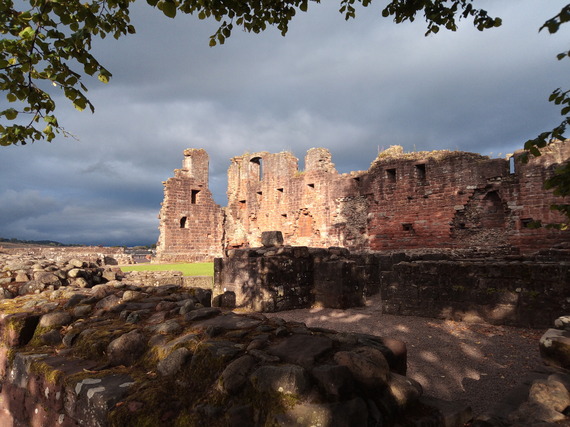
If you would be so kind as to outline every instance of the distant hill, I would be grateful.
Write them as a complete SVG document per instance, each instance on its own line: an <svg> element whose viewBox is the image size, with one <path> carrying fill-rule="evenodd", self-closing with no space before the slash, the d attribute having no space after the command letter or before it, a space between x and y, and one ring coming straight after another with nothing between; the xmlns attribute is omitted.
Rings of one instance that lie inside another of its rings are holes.
<svg viewBox="0 0 570 427"><path fill-rule="evenodd" d="M64 244L56 241L46 240L22 240L13 238L7 239L9 238L0 238L0 245L5 243L9 244L20 245L26 245L49 246L55 247L78 246L82 245L68 244Z"/></svg>

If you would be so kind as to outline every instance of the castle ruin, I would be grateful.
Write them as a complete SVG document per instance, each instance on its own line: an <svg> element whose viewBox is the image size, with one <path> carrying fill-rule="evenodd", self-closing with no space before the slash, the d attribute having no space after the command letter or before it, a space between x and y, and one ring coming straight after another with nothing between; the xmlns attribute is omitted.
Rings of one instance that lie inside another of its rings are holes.
<svg viewBox="0 0 570 427"><path fill-rule="evenodd" d="M570 232L532 226L536 220L544 224L562 222L563 216L549 207L563 200L543 188L544 181L554 174L554 170L570 158L570 144L558 141L541 150L543 155L523 164L520 151L508 159L492 159L478 154L455 151L441 151L404 153L402 147L394 146L380 153L368 170L339 174L327 149L311 148L305 157L305 171L299 171L297 158L288 152L274 153L263 152L251 153L232 158L228 173L228 207L222 208L215 203L208 188L209 157L204 149L188 149L184 151L183 167L165 182L164 199L160 213L160 235L157 247L157 260L161 262L212 260L223 255L227 249L260 246L262 231L281 230L288 245L319 247L343 247L354 251L432 248L450 249L477 248L525 254L569 241Z"/></svg>

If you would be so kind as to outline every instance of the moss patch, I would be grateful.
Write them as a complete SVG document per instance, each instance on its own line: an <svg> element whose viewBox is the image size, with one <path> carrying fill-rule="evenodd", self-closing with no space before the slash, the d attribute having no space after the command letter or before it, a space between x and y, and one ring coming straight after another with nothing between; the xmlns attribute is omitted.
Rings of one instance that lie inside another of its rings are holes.
<svg viewBox="0 0 570 427"><path fill-rule="evenodd" d="M110 342L121 335L126 334L137 327L133 325L127 324L119 320L112 320L114 321L103 322L93 325L82 330L73 347L73 354L78 357L88 359L98 359L106 356L106 349Z"/></svg>

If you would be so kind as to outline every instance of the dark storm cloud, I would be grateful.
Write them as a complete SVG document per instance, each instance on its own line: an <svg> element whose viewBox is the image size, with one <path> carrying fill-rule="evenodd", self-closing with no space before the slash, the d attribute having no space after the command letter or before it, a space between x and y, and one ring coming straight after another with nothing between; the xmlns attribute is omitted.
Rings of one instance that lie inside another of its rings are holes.
<svg viewBox="0 0 570 427"><path fill-rule="evenodd" d="M224 204L230 158L248 151L290 151L300 158L300 168L307 149L320 146L329 148L339 172L367 169L379 150L398 143L408 150L456 149L503 156L521 147L526 140L556 124L561 116L547 101L549 93L558 86L568 87L570 61L556 61L555 55L566 48L567 28L555 35L537 32L540 24L557 13L566 2L531 0L499 3L481 0L491 15L502 16L504 26L480 33L468 22L462 22L457 33L442 32L426 38L424 22L396 25L380 17L379 8L360 10L356 20L345 22L334 4L311 5L310 13L296 16L285 39L273 28L258 36L236 31L223 47L208 48L208 37L216 30L216 23L183 16L170 20L138 1L132 16L138 33L118 41L107 39L95 44L96 55L114 75L109 85L86 79L97 114L80 113L60 102L59 119L67 130L79 136L79 141L61 139L50 144L40 143L25 147L9 147L0 151L0 237L38 238L83 243L125 244L156 241L163 181L173 175L172 169L181 167L183 149L190 147L205 148L210 156L210 186L218 203Z"/></svg>

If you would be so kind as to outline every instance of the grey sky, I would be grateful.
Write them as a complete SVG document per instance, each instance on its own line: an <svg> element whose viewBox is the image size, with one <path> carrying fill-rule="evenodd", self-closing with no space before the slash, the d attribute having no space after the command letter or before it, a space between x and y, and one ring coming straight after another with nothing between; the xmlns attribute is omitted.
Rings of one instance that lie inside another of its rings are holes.
<svg viewBox="0 0 570 427"><path fill-rule="evenodd" d="M380 149L399 143L407 150L457 149L501 157L521 147L526 140L559 123L559 112L546 99L555 87L569 88L570 61L556 61L556 54L567 49L568 27L555 35L537 29L564 6L567 1L545 0L496 1L478 0L492 16L502 16L504 26L480 33L467 21L462 21L458 32L425 37L424 21L398 25L380 16L381 4L357 11L357 19L345 23L335 3L310 6L309 13L296 16L285 38L272 28L258 35L236 31L223 47L208 48L208 37L215 31L216 23L185 16L171 20L139 1L132 16L138 34L117 41L111 38L97 43L95 49L101 62L114 74L108 86L88 78L89 96L96 108L96 113L78 112L61 100L57 109L60 123L80 140L60 138L51 143L40 142L29 146L0 148L0 237L56 240L68 243L108 244L156 243L162 183L181 165L184 148L205 148L210 155L210 186L219 204L225 204L226 174L230 158L248 151L291 151L302 160L308 148L322 146L330 149L339 172L367 169Z"/></svg>

